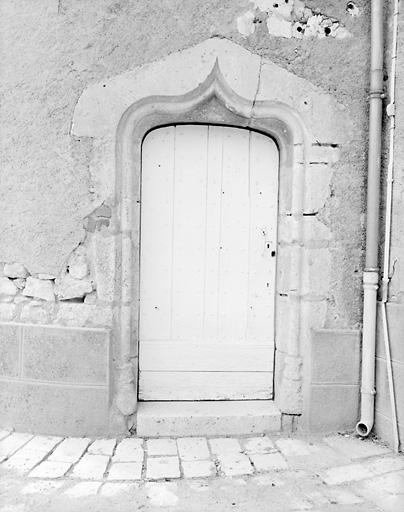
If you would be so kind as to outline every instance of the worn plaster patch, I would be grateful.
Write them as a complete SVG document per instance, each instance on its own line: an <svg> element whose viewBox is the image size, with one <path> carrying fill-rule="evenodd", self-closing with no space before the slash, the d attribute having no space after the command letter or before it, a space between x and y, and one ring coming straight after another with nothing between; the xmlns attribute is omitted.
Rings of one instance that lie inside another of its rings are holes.
<svg viewBox="0 0 404 512"><path fill-rule="evenodd" d="M270 35L278 37L303 39L304 38L324 38L328 37L340 39L346 38L351 36L350 32L336 19L314 10L306 6L302 0L252 0L253 9L249 9L237 18L236 22L239 33L244 37L252 35L255 31L257 16L262 15L266 16L266 24L267 30ZM347 5L347 11L353 16L357 16L359 13L358 7L352 2Z"/></svg>

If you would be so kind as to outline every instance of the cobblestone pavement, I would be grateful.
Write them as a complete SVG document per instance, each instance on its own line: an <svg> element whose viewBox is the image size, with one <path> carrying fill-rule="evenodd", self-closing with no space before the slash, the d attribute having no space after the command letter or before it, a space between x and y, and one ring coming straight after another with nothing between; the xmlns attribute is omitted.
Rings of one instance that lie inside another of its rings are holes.
<svg viewBox="0 0 404 512"><path fill-rule="evenodd" d="M362 440L350 435L312 436L308 437L279 435L236 438L208 438L150 439L126 438L122 440L48 437L0 431L0 512L95 511L149 511L165 509L176 511L225 511L230 510L257 511L363 511L404 512L404 455L393 455L391 450L373 440Z"/></svg>

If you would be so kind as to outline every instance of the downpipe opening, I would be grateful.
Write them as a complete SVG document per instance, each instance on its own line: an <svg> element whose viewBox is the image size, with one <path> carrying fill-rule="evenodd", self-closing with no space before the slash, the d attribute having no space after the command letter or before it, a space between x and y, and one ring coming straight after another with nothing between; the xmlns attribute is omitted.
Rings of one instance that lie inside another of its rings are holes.
<svg viewBox="0 0 404 512"><path fill-rule="evenodd" d="M366 437L370 434L371 430L372 427L368 426L366 423L362 422L358 422L356 426L356 433L362 437Z"/></svg>

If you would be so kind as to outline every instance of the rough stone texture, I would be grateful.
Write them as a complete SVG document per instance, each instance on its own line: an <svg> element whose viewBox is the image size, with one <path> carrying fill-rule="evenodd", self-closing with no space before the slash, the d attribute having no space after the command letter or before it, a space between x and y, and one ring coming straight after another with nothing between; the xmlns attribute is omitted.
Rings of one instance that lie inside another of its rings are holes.
<svg viewBox="0 0 404 512"><path fill-rule="evenodd" d="M0 295L9 296L15 296L18 290L17 287L12 280L6 277L0 277Z"/></svg>
<svg viewBox="0 0 404 512"><path fill-rule="evenodd" d="M24 326L23 330L24 334L23 363L23 378L44 381L52 381L76 383L97 384L106 385L108 381L109 363L109 341L108 336L103 330L74 329Z"/></svg>
<svg viewBox="0 0 404 512"><path fill-rule="evenodd" d="M10 278L24 278L28 277L29 274L26 268L22 265L18 263L13 263L9 264L5 263L3 271L4 275Z"/></svg>
<svg viewBox="0 0 404 512"><path fill-rule="evenodd" d="M20 367L19 361L20 341L20 328L12 325L0 325L0 377L16 377L19 375Z"/></svg>
<svg viewBox="0 0 404 512"><path fill-rule="evenodd" d="M101 480L103 477L106 471L109 460L109 457L105 455L101 455L85 454L74 467L71 476L74 478L81 478L87 480Z"/></svg>
<svg viewBox="0 0 404 512"><path fill-rule="evenodd" d="M46 434L58 435L62 434L81 435L85 433L96 435L105 435L109 429L109 392L107 387L86 387L52 386L29 383L22 381L1 381L0 386L0 423L5 427L9 427L21 430L29 430Z"/></svg>
<svg viewBox="0 0 404 512"><path fill-rule="evenodd" d="M59 300L64 300L81 298L92 291L93 287L90 279L77 279L73 277L69 274L67 274L61 278L55 281L55 292ZM76 267L76 275L81 275L81 271Z"/></svg>
<svg viewBox="0 0 404 512"><path fill-rule="evenodd" d="M309 345L310 349L309 364L305 367L306 376L305 380L306 384L304 414L303 421L309 429L318 431L339 430L354 428L358 417L360 361L360 340L358 331L314 329L311 334Z"/></svg>
<svg viewBox="0 0 404 512"><path fill-rule="evenodd" d="M152 480L156 479L169 478L179 478L180 476L179 461L178 457L172 456L165 457L156 457L148 459L147 472L146 471L147 478Z"/></svg>
<svg viewBox="0 0 404 512"><path fill-rule="evenodd" d="M63 462L67 462L74 463L78 461L86 449L90 442L89 438L67 438L63 440L63 441L50 456L47 461Z"/></svg>
<svg viewBox="0 0 404 512"><path fill-rule="evenodd" d="M54 285L52 281L42 280L29 276L26 281L26 285L22 293L24 296L33 297L38 299L42 299L48 301L55 301L54 290Z"/></svg>

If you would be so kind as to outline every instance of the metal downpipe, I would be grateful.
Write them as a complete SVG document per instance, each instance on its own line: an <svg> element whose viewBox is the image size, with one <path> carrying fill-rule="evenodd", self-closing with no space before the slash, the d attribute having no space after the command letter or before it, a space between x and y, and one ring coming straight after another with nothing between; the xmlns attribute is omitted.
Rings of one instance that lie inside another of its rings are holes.
<svg viewBox="0 0 404 512"><path fill-rule="evenodd" d="M367 197L366 248L365 269L363 273L364 302L363 313L362 360L361 395L361 417L356 426L357 433L362 436L368 436L373 427L374 417L375 371L376 320L377 292L379 278L378 257L379 231L380 185L382 122L383 75L383 0L371 0L371 56L369 102L369 136Z"/></svg>

